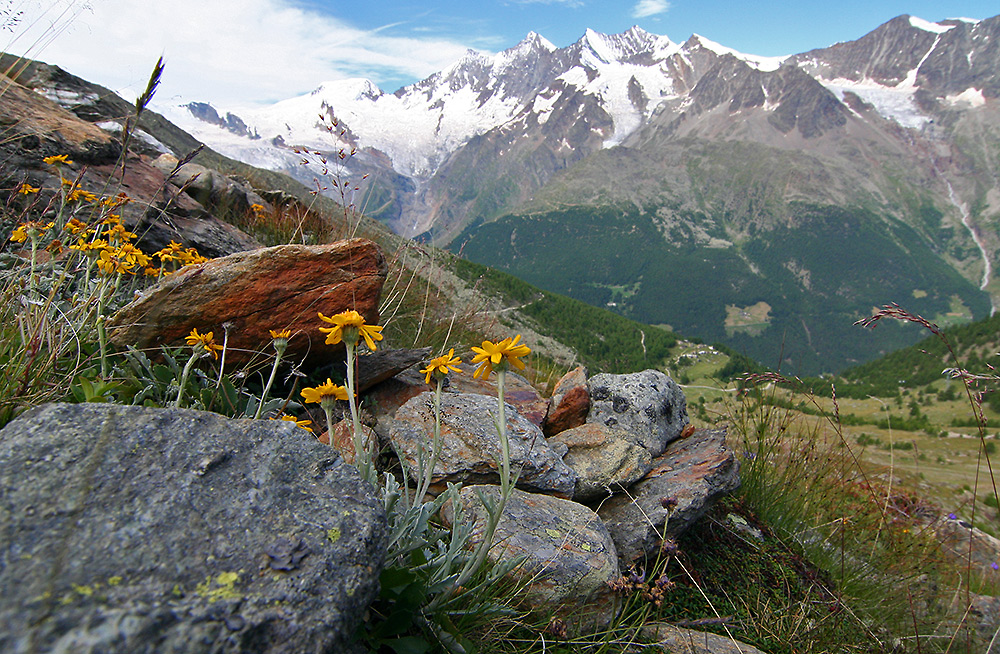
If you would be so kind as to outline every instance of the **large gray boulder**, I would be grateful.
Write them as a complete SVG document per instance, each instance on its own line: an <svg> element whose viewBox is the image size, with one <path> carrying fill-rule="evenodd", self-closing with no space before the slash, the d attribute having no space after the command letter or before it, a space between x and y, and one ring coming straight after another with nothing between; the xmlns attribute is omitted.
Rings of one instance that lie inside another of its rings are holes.
<svg viewBox="0 0 1000 654"><path fill-rule="evenodd" d="M496 398L472 393L443 393L441 399L441 444L434 471L435 490L443 489L445 482L479 483L492 484L499 483L498 463L502 446L494 421L499 406ZM537 425L520 415L512 405L506 404L505 412L512 470L521 470L517 484L519 488L572 498L578 476L563 460L567 446L548 442ZM433 393L425 392L411 399L398 409L389 434L392 446L415 480L422 447L426 458L430 457L434 424Z"/></svg>
<svg viewBox="0 0 1000 654"><path fill-rule="evenodd" d="M509 573L508 578L524 591L520 595L531 610L559 620L573 635L601 632L612 623L621 607L610 585L620 574L615 546L607 530L595 513L582 504L546 495L529 493L514 489L499 520L488 557L494 563L522 559L521 564ZM481 544L488 517L478 493L484 493L498 505L502 494L498 486L468 486L461 489L459 497L464 509L465 519L474 521L471 545ZM446 503L443 515L450 523L454 520L454 507Z"/></svg>
<svg viewBox="0 0 1000 654"><path fill-rule="evenodd" d="M306 432L285 421L230 420L207 412L100 405L51 404L25 413L0 432L0 652L109 652L351 652L350 639L376 593L388 534L383 509L356 471Z"/></svg>
<svg viewBox="0 0 1000 654"><path fill-rule="evenodd" d="M587 419L587 423L599 423L623 432L625 437L635 443L644 447L655 457L662 453L669 442L679 438L684 428L689 422L684 394L677 384L664 373L653 369L629 374L597 374L588 380L591 406Z"/></svg>

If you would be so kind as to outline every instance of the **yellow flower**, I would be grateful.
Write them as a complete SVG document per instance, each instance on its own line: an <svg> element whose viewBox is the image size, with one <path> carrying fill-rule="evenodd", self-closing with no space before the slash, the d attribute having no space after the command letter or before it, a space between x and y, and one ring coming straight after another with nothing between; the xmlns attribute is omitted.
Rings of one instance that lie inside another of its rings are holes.
<svg viewBox="0 0 1000 654"><path fill-rule="evenodd" d="M348 340L353 340L356 345L359 338L363 337L367 346L372 351L376 350L375 340L380 341L384 338L381 333L383 326L366 325L364 317L354 310L348 310L329 317L325 316L321 313L318 314L322 321L335 325L331 328L320 328L320 331L327 334L326 344L333 345L340 343L346 336Z"/></svg>
<svg viewBox="0 0 1000 654"><path fill-rule="evenodd" d="M111 225L107 233L107 237L109 241L127 241L136 238L137 234L131 232L122 224L119 222Z"/></svg>
<svg viewBox="0 0 1000 654"><path fill-rule="evenodd" d="M87 229L87 224L74 217L73 217L65 224L65 229L74 235L78 233Z"/></svg>
<svg viewBox="0 0 1000 654"><path fill-rule="evenodd" d="M50 165L57 164L72 164L73 162L68 159L68 155L64 154L60 155L54 155L43 158L43 162Z"/></svg>
<svg viewBox="0 0 1000 654"><path fill-rule="evenodd" d="M194 348L201 346L208 352L212 354L214 358L218 358L217 352L224 348L214 342L214 332L209 332L205 334L198 334L197 329L193 328L190 333L185 339L188 345Z"/></svg>
<svg viewBox="0 0 1000 654"><path fill-rule="evenodd" d="M285 349L287 348L291 333L289 329L285 329L281 330L269 330L272 337L272 344L276 351L278 352L279 356L284 354Z"/></svg>
<svg viewBox="0 0 1000 654"><path fill-rule="evenodd" d="M310 426L313 422L310 420L298 420L295 416L287 415L283 415L280 419L284 421L292 422L297 426L313 434L313 430Z"/></svg>
<svg viewBox="0 0 1000 654"><path fill-rule="evenodd" d="M160 251L156 252L153 256L159 257L162 262L173 261L181 262L186 260L185 252L183 246L175 241L171 240L167 247L162 248Z"/></svg>
<svg viewBox="0 0 1000 654"><path fill-rule="evenodd" d="M109 247L108 243L102 239L97 239L93 241L87 241L85 238L81 238L76 245L71 245L69 249L77 250L88 256L88 257L95 258L99 257L101 252Z"/></svg>
<svg viewBox="0 0 1000 654"><path fill-rule="evenodd" d="M495 344L488 340L484 340L481 347L472 346L472 350L476 353L472 360L472 364L480 364L479 368L474 372L474 378L488 378L492 372L494 366L499 366L504 362L508 362L518 369L525 369L525 364L519 359L532 351L525 344L518 344L521 336L517 335L513 339L509 337Z"/></svg>
<svg viewBox="0 0 1000 654"><path fill-rule="evenodd" d="M117 256L141 267L149 266L150 262L150 257L133 245L129 243L125 243L120 245L117 252Z"/></svg>
<svg viewBox="0 0 1000 654"><path fill-rule="evenodd" d="M449 371L460 372L462 371L456 366L461 363L461 359L454 356L454 348L449 350L448 354L437 357L429 361L427 368L419 370L425 375L425 382L430 385L432 376L437 376L442 378L448 375Z"/></svg>
<svg viewBox="0 0 1000 654"><path fill-rule="evenodd" d="M189 246L181 255L181 262L185 265L201 264L209 261L209 259L199 254L195 248Z"/></svg>
<svg viewBox="0 0 1000 654"><path fill-rule="evenodd" d="M113 251L110 248L101 250L97 261L97 265L100 272L106 274L119 273L117 274L133 273L132 269L135 265L134 259L130 260L126 257L119 256L118 250Z"/></svg>
<svg viewBox="0 0 1000 654"><path fill-rule="evenodd" d="M53 227L54 223L44 224L38 221L28 221L19 225L12 233L10 240L18 243L23 242L29 238L36 239L41 236L44 232Z"/></svg>
<svg viewBox="0 0 1000 654"><path fill-rule="evenodd" d="M96 203L98 201L98 197L94 194L83 189L75 188L67 195L67 201L72 202L81 200L92 203Z"/></svg>
<svg viewBox="0 0 1000 654"><path fill-rule="evenodd" d="M37 187L33 187L27 183L23 183L18 189L18 193L24 195L28 195L38 193L41 189Z"/></svg>
<svg viewBox="0 0 1000 654"><path fill-rule="evenodd" d="M264 207L259 204L255 203L250 205L250 210L255 213L260 213L264 211Z"/></svg>
<svg viewBox="0 0 1000 654"><path fill-rule="evenodd" d="M100 200L100 204L105 207L114 209L130 202L131 200L124 192L120 192L114 198L103 198Z"/></svg>
<svg viewBox="0 0 1000 654"><path fill-rule="evenodd" d="M348 390L343 386L336 385L328 378L325 384L314 387L302 389L301 394L306 403L322 403L324 399L341 400L349 400Z"/></svg>

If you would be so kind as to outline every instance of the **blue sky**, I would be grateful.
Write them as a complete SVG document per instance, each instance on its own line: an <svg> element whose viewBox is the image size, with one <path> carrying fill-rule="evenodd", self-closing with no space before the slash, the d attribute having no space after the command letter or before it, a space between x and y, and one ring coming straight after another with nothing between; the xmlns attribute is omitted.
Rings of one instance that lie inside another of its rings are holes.
<svg viewBox="0 0 1000 654"><path fill-rule="evenodd" d="M20 24L0 33L7 38L5 50L47 61L131 97L140 91L157 56L164 55L168 67L157 101L202 100L227 108L272 102L310 91L324 81L352 77L367 77L389 92L452 64L468 47L492 53L513 46L532 30L561 47L578 40L587 28L614 34L636 25L679 42L696 33L747 54L770 55L792 54L858 38L896 15L909 14L933 21L951 17L986 18L1000 13L996 0L840 0L836 2L752 0L509 0L461 1L373 0L349 2L335 0L14 0L23 12Z"/></svg>

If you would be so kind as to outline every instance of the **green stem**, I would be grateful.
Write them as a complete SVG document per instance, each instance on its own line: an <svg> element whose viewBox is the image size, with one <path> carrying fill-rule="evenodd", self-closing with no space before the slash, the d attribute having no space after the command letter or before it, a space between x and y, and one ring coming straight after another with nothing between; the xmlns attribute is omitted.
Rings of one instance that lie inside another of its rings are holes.
<svg viewBox="0 0 1000 654"><path fill-rule="evenodd" d="M35 276L36 260L38 240L38 236L31 236L31 258L30 263L29 286L29 297L34 296L35 284Z"/></svg>
<svg viewBox="0 0 1000 654"><path fill-rule="evenodd" d="M374 484L374 478L371 467L371 457L365 445L357 404L355 389L355 364L357 343L345 341L347 356L347 368L346 372L349 407L351 412L353 431L353 439L355 450L355 464L359 469L364 479Z"/></svg>
<svg viewBox="0 0 1000 654"><path fill-rule="evenodd" d="M331 400L327 400L324 398L321 402L321 406L324 411L327 423L328 445L331 447L335 447L334 440L334 433L332 413L332 409L335 401Z"/></svg>
<svg viewBox="0 0 1000 654"><path fill-rule="evenodd" d="M510 469L510 451L509 440L507 436L505 412L505 371L502 367L497 370L498 416L497 428L501 446L501 487L505 501L510 491L511 482Z"/></svg>
<svg viewBox="0 0 1000 654"><path fill-rule="evenodd" d="M436 386L434 396L434 406L435 420L432 441L432 446L431 457L423 478L422 482L418 487L415 496L415 503L421 501L426 494L432 481L435 466L440 447L441 421L440 403L443 381L439 376L436 381Z"/></svg>
<svg viewBox="0 0 1000 654"><path fill-rule="evenodd" d="M274 380L275 379L277 370L281 360L284 348L280 349L276 348L276 355L269 378L266 384L253 419L258 419L261 415L265 403L267 399Z"/></svg>
<svg viewBox="0 0 1000 654"><path fill-rule="evenodd" d="M175 409L180 407L187 380L194 363L199 356L199 353L195 350L185 365L181 375L180 384L177 397L173 405Z"/></svg>
<svg viewBox="0 0 1000 654"><path fill-rule="evenodd" d="M96 319L98 332L102 378L107 379L109 376L109 371L107 355L107 337L104 312L106 300L108 285L107 279L102 278Z"/></svg>
<svg viewBox="0 0 1000 654"><path fill-rule="evenodd" d="M489 551L492 547L496 529L502 516L507 502L512 492L514 484L510 474L510 450L506 427L504 394L505 368L501 367L496 369L497 373L498 408L498 418L496 426L501 443L501 449L500 500L493 511L487 511L487 523L483 533L482 541L478 545L472 558L465 566L452 586L453 589L464 585L484 564ZM446 597L451 596L450 592L439 595L437 599L431 603L430 608L436 607ZM505 365L507 361L502 361L501 366Z"/></svg>

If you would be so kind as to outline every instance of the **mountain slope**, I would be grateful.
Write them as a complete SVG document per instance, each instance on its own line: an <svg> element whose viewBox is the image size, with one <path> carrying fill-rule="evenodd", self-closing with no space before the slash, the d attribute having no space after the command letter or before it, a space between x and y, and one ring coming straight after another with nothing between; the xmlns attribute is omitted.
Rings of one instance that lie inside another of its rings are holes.
<svg viewBox="0 0 1000 654"><path fill-rule="evenodd" d="M326 153L344 148L343 171L368 209L398 232L446 244L482 262L509 270L541 286L613 308L626 315L739 347L773 366L781 358L799 374L837 369L911 342L905 330L883 341L852 343L838 325L849 324L883 302L913 296L921 312L956 321L985 316L1000 293L993 266L1000 248L1000 19L932 22L901 15L856 40L780 59L744 55L696 35L681 44L636 28L611 37L590 31L569 47L557 48L536 34L497 56L470 53L449 69L388 95L366 82L341 82L264 110L213 117L195 123L199 138L220 138L235 157L285 157L287 170L305 180L315 174L301 164L295 145ZM679 275L698 304L672 304L656 286ZM191 124L195 117L186 108L177 114ZM746 330L744 312L759 321ZM607 258L591 263L592 251Z"/></svg>

